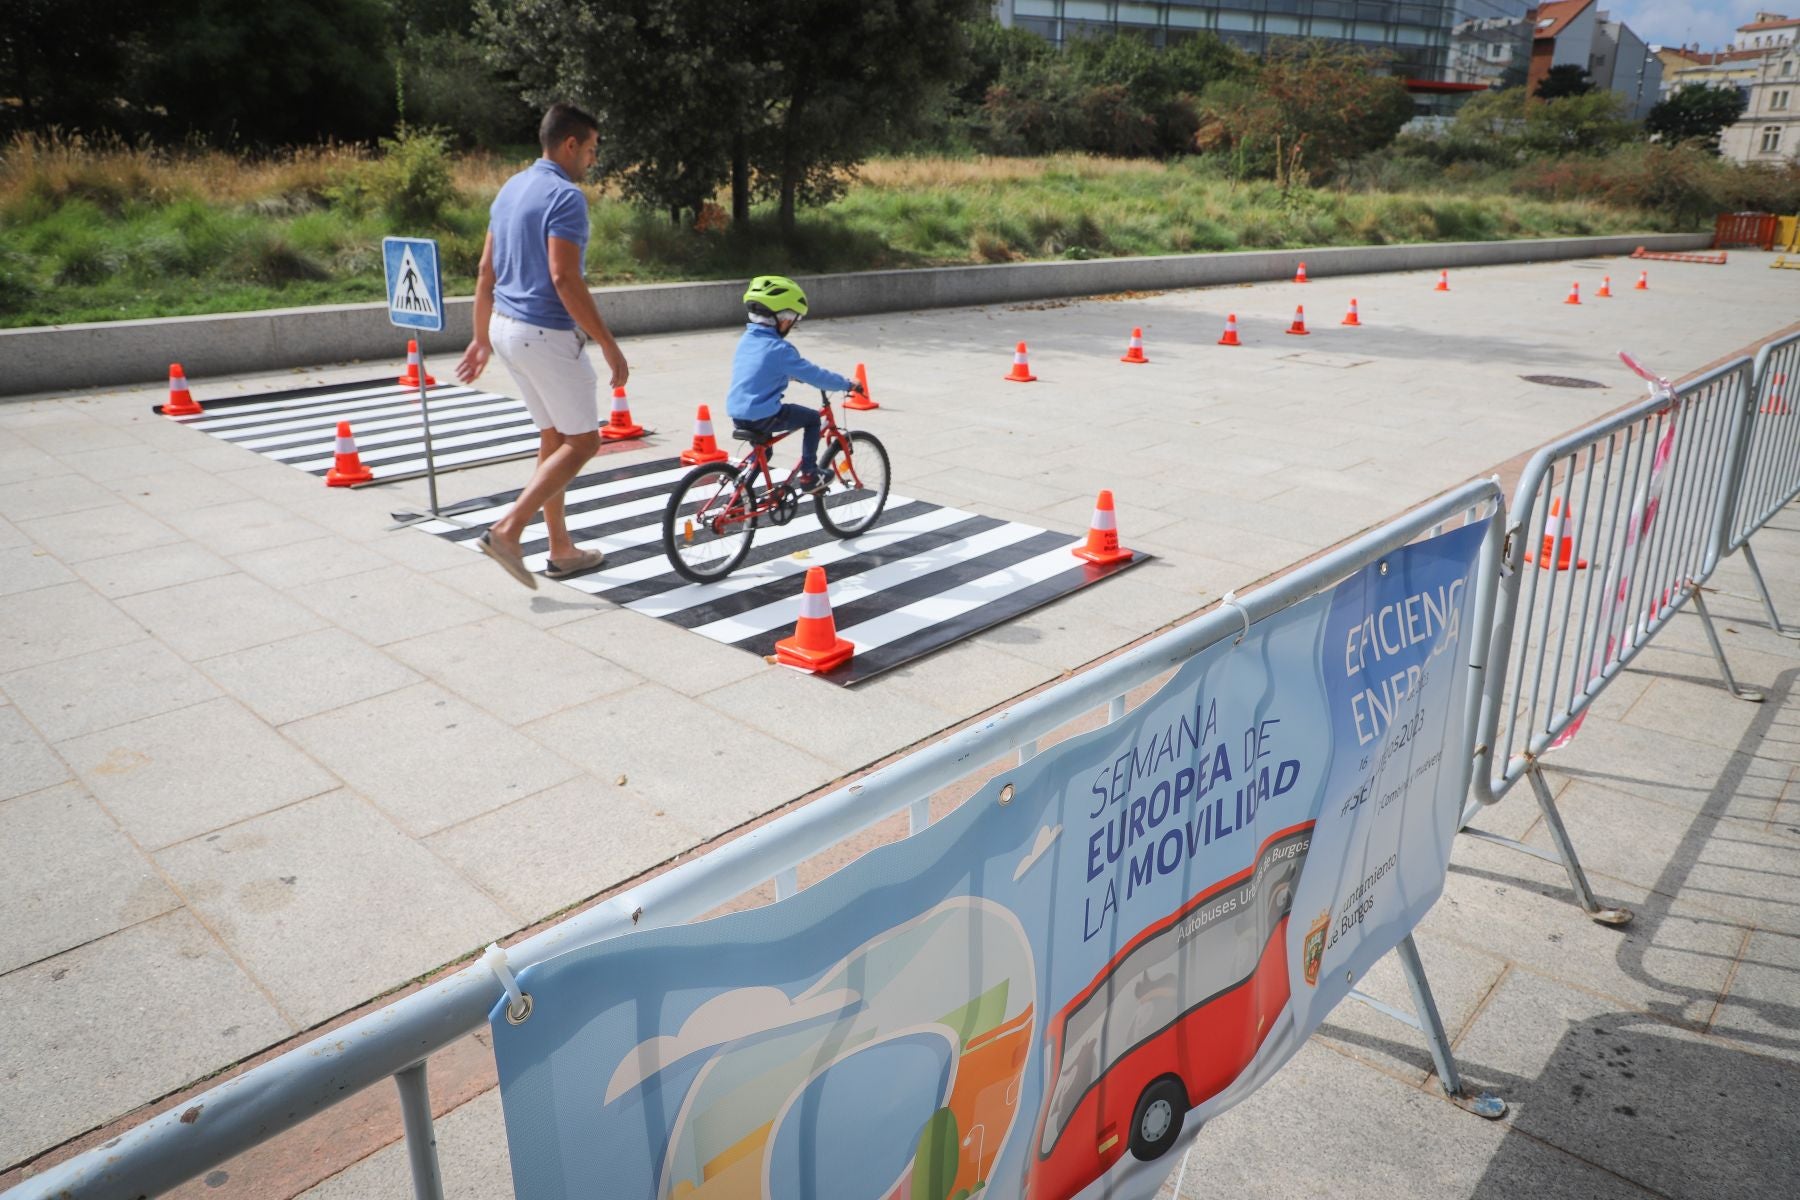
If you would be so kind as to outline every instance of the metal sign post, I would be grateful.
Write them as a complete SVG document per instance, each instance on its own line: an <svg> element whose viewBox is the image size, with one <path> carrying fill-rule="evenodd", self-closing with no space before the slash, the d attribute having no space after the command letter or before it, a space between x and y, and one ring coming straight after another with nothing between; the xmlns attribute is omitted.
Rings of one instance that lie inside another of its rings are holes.
<svg viewBox="0 0 1800 1200"><path fill-rule="evenodd" d="M426 332L440 332L443 327L443 302L437 243L434 239L389 237L383 239L383 253L390 322L398 327ZM435 517L439 511L434 452L429 415L424 352L421 348L418 356L417 385L425 452L429 510Z"/></svg>

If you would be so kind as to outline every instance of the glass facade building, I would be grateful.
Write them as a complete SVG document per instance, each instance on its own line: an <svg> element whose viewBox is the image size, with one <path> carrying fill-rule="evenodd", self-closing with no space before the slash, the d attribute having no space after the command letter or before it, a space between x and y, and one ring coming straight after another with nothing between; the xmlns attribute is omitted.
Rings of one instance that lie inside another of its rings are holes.
<svg viewBox="0 0 1800 1200"><path fill-rule="evenodd" d="M1222 3L1169 0L1160 4L1117 0L1002 0L996 5L1001 22L1033 31L1060 46L1077 37L1108 33L1135 33L1158 45L1167 45L1205 30L1247 51L1260 54L1276 39L1313 37L1358 44L1390 59L1393 73L1406 79L1439 81L1448 79L1451 32L1468 0L1411 0L1391 3L1368 0L1226 0Z"/></svg>

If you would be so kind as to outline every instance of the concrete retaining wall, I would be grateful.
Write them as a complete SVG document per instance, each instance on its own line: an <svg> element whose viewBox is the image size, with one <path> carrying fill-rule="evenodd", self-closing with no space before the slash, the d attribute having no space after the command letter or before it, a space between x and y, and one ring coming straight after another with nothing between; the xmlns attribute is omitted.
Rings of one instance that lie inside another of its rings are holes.
<svg viewBox="0 0 1800 1200"><path fill-rule="evenodd" d="M1638 246L1673 252L1708 247L1711 234L1672 234L1219 253L865 272L804 279L819 312L839 316L1017 302L1118 292L1202 287L1289 278L1303 258L1310 277L1466 267L1626 254ZM385 304L370 303L231 314L0 330L0 395L158 381L176 360L195 378L359 359L403 361L406 334L388 324ZM742 318L740 280L601 288L594 292L603 313L619 337L738 325ZM428 354L460 353L470 335L472 300L447 300L446 330L423 341Z"/></svg>

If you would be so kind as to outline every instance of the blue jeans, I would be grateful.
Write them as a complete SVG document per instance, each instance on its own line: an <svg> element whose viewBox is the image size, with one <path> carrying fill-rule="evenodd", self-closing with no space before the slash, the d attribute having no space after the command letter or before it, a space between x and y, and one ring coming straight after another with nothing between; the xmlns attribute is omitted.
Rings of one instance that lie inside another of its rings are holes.
<svg viewBox="0 0 1800 1200"><path fill-rule="evenodd" d="M822 418L819 409L793 404L783 404L777 413L758 422L738 422L771 433L798 430L802 431L802 473L815 473Z"/></svg>

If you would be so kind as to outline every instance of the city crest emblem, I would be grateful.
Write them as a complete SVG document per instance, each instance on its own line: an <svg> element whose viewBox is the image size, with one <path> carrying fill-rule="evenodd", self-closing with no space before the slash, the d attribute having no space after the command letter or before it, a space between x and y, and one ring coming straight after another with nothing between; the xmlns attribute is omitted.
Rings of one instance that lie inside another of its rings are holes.
<svg viewBox="0 0 1800 1200"><path fill-rule="evenodd" d="M1308 930L1303 942L1302 953L1304 979L1309 986L1316 986L1320 971L1330 917L1328 910L1322 912Z"/></svg>

